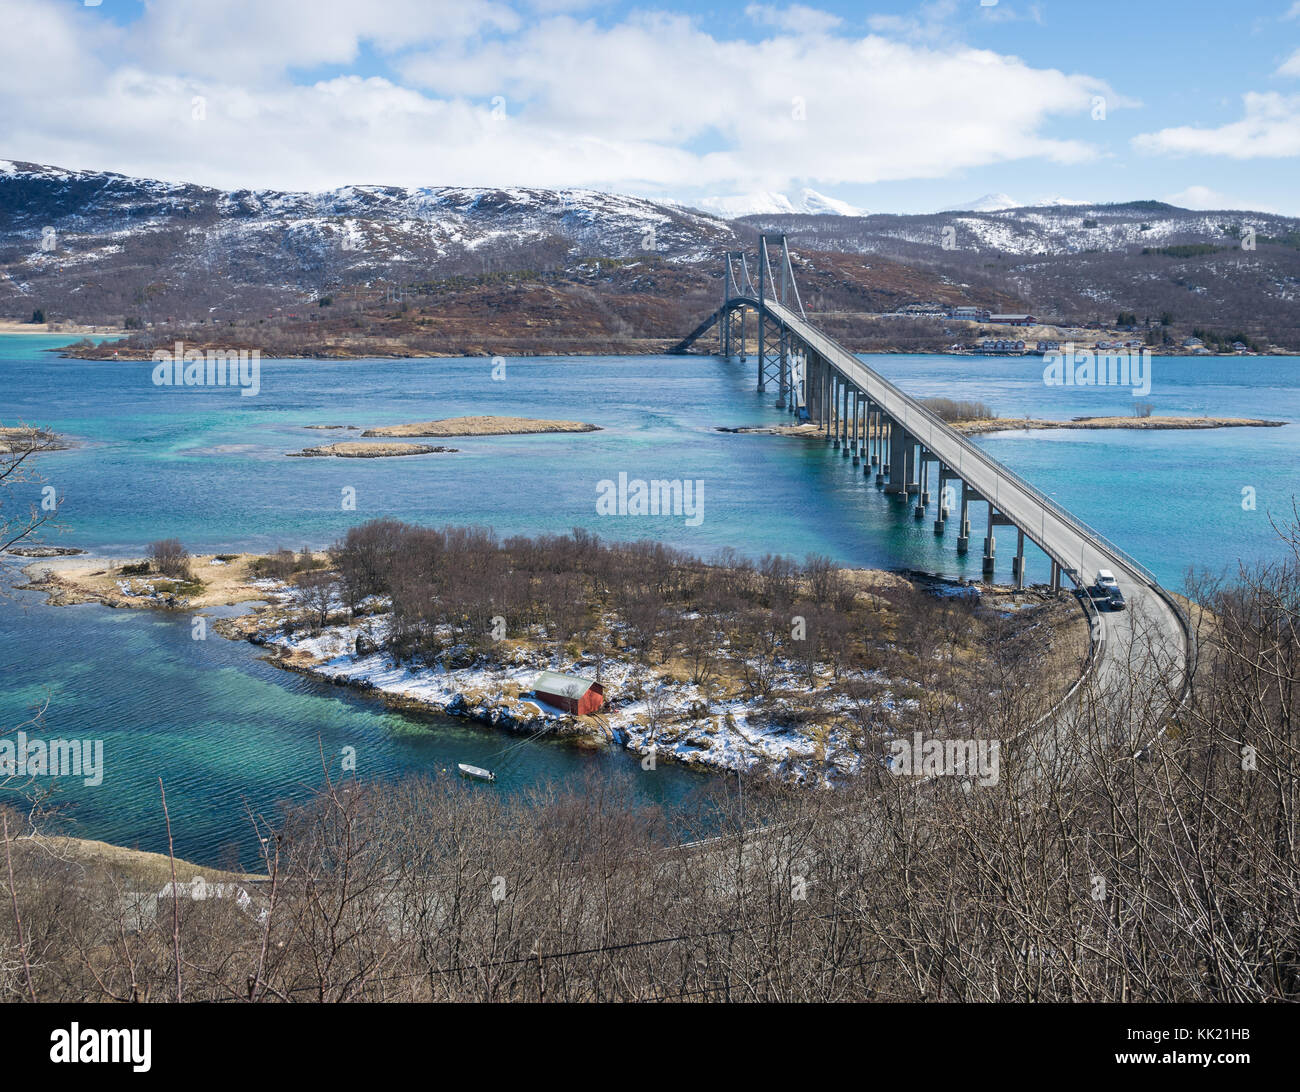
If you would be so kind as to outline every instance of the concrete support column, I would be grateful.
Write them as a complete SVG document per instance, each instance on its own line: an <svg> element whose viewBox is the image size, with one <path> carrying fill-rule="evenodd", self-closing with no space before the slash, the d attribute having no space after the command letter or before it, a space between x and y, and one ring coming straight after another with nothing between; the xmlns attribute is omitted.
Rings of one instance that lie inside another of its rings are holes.
<svg viewBox="0 0 1300 1092"><path fill-rule="evenodd" d="M945 502L947 498L947 484L950 478L948 469L941 463L939 464L938 481L939 500L934 527L934 533L941 536L944 532L947 519L949 515L949 507Z"/></svg>
<svg viewBox="0 0 1300 1092"><path fill-rule="evenodd" d="M917 480L918 484L917 499L913 515L918 520L923 519L926 512L926 503L928 499L928 470L929 462L927 450L922 446L918 446L918 464Z"/></svg>
<svg viewBox="0 0 1300 1092"><path fill-rule="evenodd" d="M830 367L828 361L828 374L829 414L827 436L827 443L836 443L836 434L838 411L838 379L834 371Z"/></svg>
<svg viewBox="0 0 1300 1092"><path fill-rule="evenodd" d="M890 425L886 419L882 410L878 415L878 421L879 435L878 439L879 463L877 464L876 485L882 486L889 471L888 437L890 432Z"/></svg>
<svg viewBox="0 0 1300 1092"><path fill-rule="evenodd" d="M845 440L842 454L846 458L855 453L856 413L857 397L856 387L846 386L846 425Z"/></svg>
<svg viewBox="0 0 1300 1092"><path fill-rule="evenodd" d="M906 434L902 426L895 422L891 422L889 428L889 461L884 469L889 479L884 491L893 494L906 494L907 450L910 438Z"/></svg>
<svg viewBox="0 0 1300 1092"><path fill-rule="evenodd" d="M984 541L983 570L986 578L991 577L994 571L996 542L994 534L995 518L995 509L991 500L988 504L988 518L987 533Z"/></svg>
<svg viewBox="0 0 1300 1092"><path fill-rule="evenodd" d="M1056 561L1052 559L1051 564L1051 592L1054 597L1059 597L1061 591L1062 581L1062 572L1060 564Z"/></svg>
<svg viewBox="0 0 1300 1092"><path fill-rule="evenodd" d="M876 410L869 397L866 401L866 415L864 445L863 466L865 476L870 476L872 469L876 462Z"/></svg>
<svg viewBox="0 0 1300 1092"><path fill-rule="evenodd" d="M961 486L959 509L959 525L957 543L957 552L964 555L968 550L970 536L969 501L967 486L963 479Z"/></svg>
<svg viewBox="0 0 1300 1092"><path fill-rule="evenodd" d="M1024 551L1024 544L1025 538L1023 530L1017 529L1018 534L1016 555L1013 559L1012 568L1016 590L1024 590L1024 566L1025 562Z"/></svg>
<svg viewBox="0 0 1300 1092"><path fill-rule="evenodd" d="M918 452L919 444L913 437L909 437L906 447L905 482L908 496L919 494L920 488L919 481Z"/></svg>
<svg viewBox="0 0 1300 1092"><path fill-rule="evenodd" d="M825 429L825 405L824 386L825 376L822 362L819 357L816 363L816 370L811 384L816 393L816 411L814 419L820 429Z"/></svg>

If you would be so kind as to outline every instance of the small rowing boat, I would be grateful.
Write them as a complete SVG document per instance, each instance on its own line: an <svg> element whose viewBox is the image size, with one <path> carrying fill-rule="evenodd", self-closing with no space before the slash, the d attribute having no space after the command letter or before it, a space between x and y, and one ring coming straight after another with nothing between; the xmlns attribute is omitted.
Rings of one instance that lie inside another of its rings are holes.
<svg viewBox="0 0 1300 1092"><path fill-rule="evenodd" d="M458 769L461 775L468 778L489 782L494 782L496 778L494 772L475 766L463 763L458 765Z"/></svg>

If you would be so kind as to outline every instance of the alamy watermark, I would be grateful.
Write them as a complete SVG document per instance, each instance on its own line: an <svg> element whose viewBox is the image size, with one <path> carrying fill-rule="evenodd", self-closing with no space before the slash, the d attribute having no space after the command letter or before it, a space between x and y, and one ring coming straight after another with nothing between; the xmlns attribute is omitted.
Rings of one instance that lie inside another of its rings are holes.
<svg viewBox="0 0 1300 1092"><path fill-rule="evenodd" d="M617 481L605 478L596 484L596 510L598 515L641 516L684 516L686 526L699 526L703 520L703 481L699 479L673 479L669 480L629 478L627 472L620 472Z"/></svg>
<svg viewBox="0 0 1300 1092"><path fill-rule="evenodd" d="M910 740L901 738L889 741L890 757L889 769L896 775L906 775L915 777L966 776L974 778L980 786L987 787L998 782L1000 774L1000 741L983 739L925 739L921 732L915 732Z"/></svg>
<svg viewBox="0 0 1300 1092"><path fill-rule="evenodd" d="M241 396L254 396L260 392L260 350L185 350L183 341L176 341L172 350L160 349L153 352L152 382L156 386L239 386Z"/></svg>
<svg viewBox="0 0 1300 1092"><path fill-rule="evenodd" d="M29 738L25 731L19 730L13 738L0 738L0 777L81 777L87 787L96 787L102 784L104 770L103 757L103 740L75 740L56 739L48 741Z"/></svg>
<svg viewBox="0 0 1300 1092"><path fill-rule="evenodd" d="M1043 381L1046 386L1130 386L1134 397L1145 396L1151 392L1151 349L1129 349L1095 352L1089 349L1076 350L1072 342L1067 342L1062 350L1048 350L1044 355Z"/></svg>

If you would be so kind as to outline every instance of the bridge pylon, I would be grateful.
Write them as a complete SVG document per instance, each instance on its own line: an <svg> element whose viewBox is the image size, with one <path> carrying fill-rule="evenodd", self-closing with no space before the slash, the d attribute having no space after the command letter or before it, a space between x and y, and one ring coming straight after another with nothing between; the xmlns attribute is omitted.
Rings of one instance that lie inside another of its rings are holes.
<svg viewBox="0 0 1300 1092"><path fill-rule="evenodd" d="M764 393L769 382L777 387L776 407L794 410L796 400L792 397L793 375L791 368L791 343L788 328L781 322L772 323L765 303L769 297L782 305L797 310L803 316L804 310L795 280L787 237L784 233L780 235L780 280L773 273L767 233L760 233L759 244L757 297L758 301L758 335L757 390ZM769 335L769 325L777 326L773 336Z"/></svg>

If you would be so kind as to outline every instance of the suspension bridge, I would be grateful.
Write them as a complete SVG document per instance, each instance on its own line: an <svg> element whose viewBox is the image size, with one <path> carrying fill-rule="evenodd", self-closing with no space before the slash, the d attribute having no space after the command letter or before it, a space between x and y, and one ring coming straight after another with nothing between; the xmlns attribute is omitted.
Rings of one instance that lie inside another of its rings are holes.
<svg viewBox="0 0 1300 1092"><path fill-rule="evenodd" d="M999 539L1012 542L1011 579L1016 588L1024 588L1026 543L1036 546L1049 559L1051 591L1059 595L1064 579L1085 590L1103 568L1114 572L1130 610L1094 616L1093 643L1117 647L1140 619L1149 620L1163 648L1171 691L1185 697L1194 645L1185 612L1148 568L996 459L816 327L802 305L786 236L760 235L754 274L744 251L726 251L721 305L670 351L687 352L704 338L716 339L716 353L748 363L750 344L755 344L756 390L775 392L775 405L801 421L815 424L829 448L883 490L911 507L916 520L932 519L935 536L953 535L956 553L965 555L972 545L972 504L982 517L982 534L973 541L982 549L982 573L988 582L997 575ZM771 250L780 250L775 275Z"/></svg>

